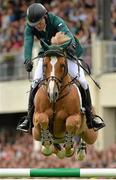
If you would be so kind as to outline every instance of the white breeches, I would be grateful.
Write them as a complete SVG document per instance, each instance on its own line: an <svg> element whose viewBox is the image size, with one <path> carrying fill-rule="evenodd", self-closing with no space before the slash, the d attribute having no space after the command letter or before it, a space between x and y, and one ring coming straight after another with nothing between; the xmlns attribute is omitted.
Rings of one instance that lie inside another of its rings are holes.
<svg viewBox="0 0 116 180"><path fill-rule="evenodd" d="M77 79L80 83L82 87L86 90L88 87L88 86L85 76L83 69L80 67L79 68L80 70L78 71L78 65L72 61L71 60L67 60L68 62L68 71L71 76L72 78L73 76L73 78L77 76ZM35 71L34 80L32 84L32 88L34 88L36 80L43 79L43 58L39 58L38 64L36 69Z"/></svg>

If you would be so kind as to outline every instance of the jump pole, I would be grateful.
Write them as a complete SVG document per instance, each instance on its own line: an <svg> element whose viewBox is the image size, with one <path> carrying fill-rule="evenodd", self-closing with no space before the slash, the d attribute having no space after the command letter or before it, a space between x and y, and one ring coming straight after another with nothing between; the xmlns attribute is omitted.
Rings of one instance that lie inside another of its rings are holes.
<svg viewBox="0 0 116 180"><path fill-rule="evenodd" d="M114 168L95 168L89 169L85 168L79 169L81 168L53 168L37 169L31 168L33 169L25 168L1 168L0 171L0 177L15 177L19 178L20 177L77 177L84 178L95 177L116 178L116 169Z"/></svg>

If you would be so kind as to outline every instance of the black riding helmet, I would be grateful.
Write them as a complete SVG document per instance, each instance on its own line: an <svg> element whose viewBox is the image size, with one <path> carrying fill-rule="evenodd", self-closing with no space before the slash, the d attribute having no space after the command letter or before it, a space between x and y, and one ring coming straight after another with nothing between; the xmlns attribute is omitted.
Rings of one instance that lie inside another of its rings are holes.
<svg viewBox="0 0 116 180"><path fill-rule="evenodd" d="M39 20L43 17L44 17L47 12L46 8L41 4L39 3L34 3L28 7L27 12L27 19L28 23L30 26L34 26L37 25Z"/></svg>

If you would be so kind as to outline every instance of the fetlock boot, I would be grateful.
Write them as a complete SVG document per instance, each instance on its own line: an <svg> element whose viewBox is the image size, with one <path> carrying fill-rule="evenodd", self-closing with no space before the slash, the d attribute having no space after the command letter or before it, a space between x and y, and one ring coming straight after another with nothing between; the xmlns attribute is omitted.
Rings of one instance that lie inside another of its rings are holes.
<svg viewBox="0 0 116 180"><path fill-rule="evenodd" d="M28 110L27 116L23 117L23 122L17 126L17 130L25 132L27 132L27 133L31 131L33 124L32 122L34 110L34 103L33 103L35 95L38 89L38 84L33 88L31 88L29 97Z"/></svg>
<svg viewBox="0 0 116 180"><path fill-rule="evenodd" d="M91 129L92 128L97 131L98 130L104 127L105 125L105 124L101 117L98 116L93 114L92 109L91 96L90 95L89 86L87 90L85 90L86 96L85 101L84 99L84 104L86 116L87 122L86 120L88 128ZM98 121L97 120L97 119L101 121L100 122Z"/></svg>

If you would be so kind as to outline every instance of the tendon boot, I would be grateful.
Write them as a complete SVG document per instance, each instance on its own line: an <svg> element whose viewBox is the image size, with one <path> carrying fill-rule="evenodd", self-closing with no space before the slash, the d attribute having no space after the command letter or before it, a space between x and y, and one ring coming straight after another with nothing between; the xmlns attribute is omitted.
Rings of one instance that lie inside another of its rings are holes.
<svg viewBox="0 0 116 180"><path fill-rule="evenodd" d="M30 95L29 96L28 111L27 116L23 117L23 122L17 126L17 130L22 131L28 133L31 131L33 125L32 122L34 110L34 104L33 103L35 94L36 94L38 87L38 83L34 89L31 88Z"/></svg>
<svg viewBox="0 0 116 180"><path fill-rule="evenodd" d="M101 117L98 116L93 114L92 109L91 96L90 95L89 86L87 90L85 90L85 94L86 96L87 97L82 97L82 99L84 98L84 100L81 101L83 102L85 108L85 112L87 121L86 120L88 128L91 129L92 128L96 131L104 127L105 125L105 124ZM98 121L96 120L100 120L100 122Z"/></svg>

